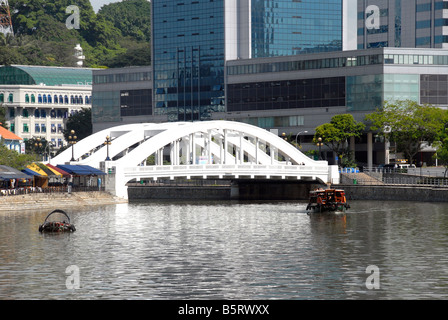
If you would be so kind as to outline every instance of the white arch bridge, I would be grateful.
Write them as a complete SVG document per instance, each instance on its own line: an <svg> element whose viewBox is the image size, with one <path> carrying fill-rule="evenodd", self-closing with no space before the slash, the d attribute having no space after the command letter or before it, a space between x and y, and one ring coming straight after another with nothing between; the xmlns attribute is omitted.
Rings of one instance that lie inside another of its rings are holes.
<svg viewBox="0 0 448 320"><path fill-rule="evenodd" d="M314 181L321 183L339 183L339 175L337 166L329 166L326 161L315 161L306 156L292 145L276 135L264 129L243 123L227 121L206 121L198 122L148 123L123 125L106 129L96 133L78 142L73 149L69 148L51 160L51 164L84 164L110 172L105 189L120 197L127 198L127 183L133 180L148 179L171 179L182 178L191 179L195 178L210 179L264 179ZM110 145L104 144L107 136L111 139ZM72 152L75 160L71 162Z"/></svg>

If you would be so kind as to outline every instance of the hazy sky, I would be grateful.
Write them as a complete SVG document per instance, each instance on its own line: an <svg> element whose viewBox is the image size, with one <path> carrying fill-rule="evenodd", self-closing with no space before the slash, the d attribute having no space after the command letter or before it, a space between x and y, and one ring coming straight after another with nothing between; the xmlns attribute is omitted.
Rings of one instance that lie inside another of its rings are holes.
<svg viewBox="0 0 448 320"><path fill-rule="evenodd" d="M108 4L114 2L119 2L122 0L90 0L92 6L95 12L99 12L98 11L103 5Z"/></svg>

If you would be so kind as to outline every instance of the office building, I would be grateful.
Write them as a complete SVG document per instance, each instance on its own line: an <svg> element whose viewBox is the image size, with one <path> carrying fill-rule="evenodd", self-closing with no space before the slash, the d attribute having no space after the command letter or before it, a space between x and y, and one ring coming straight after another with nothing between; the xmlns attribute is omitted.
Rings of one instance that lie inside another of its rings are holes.
<svg viewBox="0 0 448 320"><path fill-rule="evenodd" d="M328 0L324 1L308 0L297 1L285 0L275 0L260 1L256 0L230 1L226 0L174 1L154 0L152 4L152 43L154 99L154 115L166 115L168 121L185 121L206 120L211 118L212 112L225 112L225 94L224 89L225 61L237 59L293 55L304 53L342 50L342 0Z"/></svg>
<svg viewBox="0 0 448 320"><path fill-rule="evenodd" d="M448 1L444 0L358 0L358 49L366 49L380 47L434 48L448 48L448 26L446 13L448 8Z"/></svg>

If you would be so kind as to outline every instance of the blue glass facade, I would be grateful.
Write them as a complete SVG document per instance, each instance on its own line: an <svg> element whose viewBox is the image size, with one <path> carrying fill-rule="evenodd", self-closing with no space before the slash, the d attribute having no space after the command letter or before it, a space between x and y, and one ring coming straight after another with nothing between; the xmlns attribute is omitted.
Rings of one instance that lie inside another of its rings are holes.
<svg viewBox="0 0 448 320"><path fill-rule="evenodd" d="M178 1L152 0L152 18L154 109L154 115L167 115L168 121L182 121L207 120L212 112L224 111L224 63L225 59L224 46L224 0L218 0Z"/></svg>
<svg viewBox="0 0 448 320"><path fill-rule="evenodd" d="M252 58L292 55L307 53L335 51L342 51L342 0L303 0L299 1L283 0L252 0L251 10Z"/></svg>

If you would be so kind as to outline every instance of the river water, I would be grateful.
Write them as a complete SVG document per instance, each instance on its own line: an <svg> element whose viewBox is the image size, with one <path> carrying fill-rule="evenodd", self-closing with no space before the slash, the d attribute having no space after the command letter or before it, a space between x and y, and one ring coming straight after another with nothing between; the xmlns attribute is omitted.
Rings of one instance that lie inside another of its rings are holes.
<svg viewBox="0 0 448 320"><path fill-rule="evenodd" d="M144 202L65 210L78 230L70 234L40 234L37 229L50 211L0 212L0 299L271 299L448 299L448 208L447 204L354 201L346 215L305 214L306 202Z"/></svg>

